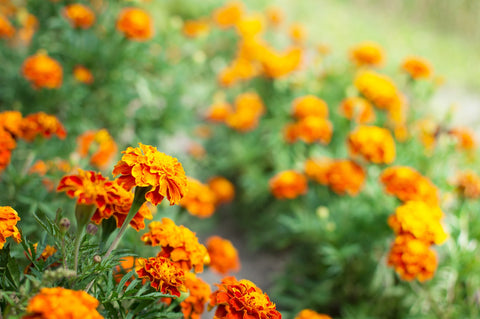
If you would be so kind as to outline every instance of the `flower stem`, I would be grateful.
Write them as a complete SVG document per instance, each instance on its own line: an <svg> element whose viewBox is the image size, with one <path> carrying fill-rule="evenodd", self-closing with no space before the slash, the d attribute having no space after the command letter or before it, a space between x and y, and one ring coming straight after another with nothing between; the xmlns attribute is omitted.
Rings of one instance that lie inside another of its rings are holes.
<svg viewBox="0 0 480 319"><path fill-rule="evenodd" d="M74 265L74 269L75 273L77 273L78 267L78 260L80 245L83 237L84 231L83 227L81 230L80 228L75 239L75 246Z"/></svg>

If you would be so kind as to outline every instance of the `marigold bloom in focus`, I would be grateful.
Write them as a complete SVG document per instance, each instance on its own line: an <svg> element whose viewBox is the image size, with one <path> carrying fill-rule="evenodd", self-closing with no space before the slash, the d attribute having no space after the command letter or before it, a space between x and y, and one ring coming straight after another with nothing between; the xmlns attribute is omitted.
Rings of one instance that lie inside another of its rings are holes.
<svg viewBox="0 0 480 319"><path fill-rule="evenodd" d="M476 148L475 134L474 133L471 129L458 127L459 128L454 128L450 130L449 131L448 133L456 138L458 142L458 149L469 151L470 151Z"/></svg>
<svg viewBox="0 0 480 319"><path fill-rule="evenodd" d="M95 15L93 11L88 7L78 3L67 5L64 9L63 14L69 21L73 28L77 28L88 29L94 24L95 20Z"/></svg>
<svg viewBox="0 0 480 319"><path fill-rule="evenodd" d="M383 65L385 59L385 55L382 47L378 43L370 41L366 41L358 44L351 48L349 52L350 58L356 65L361 66L379 66Z"/></svg>
<svg viewBox="0 0 480 319"><path fill-rule="evenodd" d="M386 129L374 126L359 126L356 130L351 132L348 136L348 140L347 140L349 152L351 156L359 156L370 162L378 164L388 164L393 162L395 158L395 142L390 132Z"/></svg>
<svg viewBox="0 0 480 319"><path fill-rule="evenodd" d="M203 35L208 33L210 28L208 22L204 20L188 20L183 23L182 31L185 36L191 38L195 38Z"/></svg>
<svg viewBox="0 0 480 319"><path fill-rule="evenodd" d="M281 319L281 314L275 308L275 304L271 302L267 294L266 294L252 282L248 280L242 280L238 281L233 277L225 277L218 286L218 290L211 294L209 308L217 307L214 318L219 319L242 318L275 319Z"/></svg>
<svg viewBox="0 0 480 319"><path fill-rule="evenodd" d="M119 31L123 33L126 38L137 41L144 41L148 40L152 38L154 34L154 30L153 21L149 14L145 10L131 7L127 7L120 12L118 17L116 26Z"/></svg>
<svg viewBox="0 0 480 319"><path fill-rule="evenodd" d="M439 201L437 188L433 184L432 182L412 168L405 166L395 166L384 169L380 176L380 180L384 185L386 193L393 195L405 202L413 200L418 201L423 201L431 205L438 205Z"/></svg>
<svg viewBox="0 0 480 319"><path fill-rule="evenodd" d="M0 249L3 249L5 243L8 237L12 237L17 243L21 243L21 235L17 227L17 223L20 219L17 212L11 207L7 206L0 206Z"/></svg>
<svg viewBox="0 0 480 319"><path fill-rule="evenodd" d="M292 104L293 108L293 116L298 119L304 118L308 116L315 116L323 118L328 118L328 107L325 101L313 95L304 95L306 96L299 97L294 100Z"/></svg>
<svg viewBox="0 0 480 319"><path fill-rule="evenodd" d="M136 268L137 275L141 278L146 278L149 280L152 287L161 293L173 295L178 297L181 293L186 291L185 282L185 273L182 269L178 267L170 260L164 257L154 257L149 259L141 258L138 259L138 265Z"/></svg>
<svg viewBox="0 0 480 319"><path fill-rule="evenodd" d="M207 111L206 115L206 119L212 122L224 122L233 112L233 108L229 103L223 102L216 102L211 105Z"/></svg>
<svg viewBox="0 0 480 319"><path fill-rule="evenodd" d="M79 153L80 157L84 158L88 156L89 150L93 148L92 145L93 144L97 145L95 147L96 151L92 155L90 160L90 164L100 169L105 169L110 163L113 158L117 152L117 146L115 142L111 136L106 129L102 129L97 131L88 131L84 133L77 138L77 142L78 146L77 151Z"/></svg>
<svg viewBox="0 0 480 319"><path fill-rule="evenodd" d="M457 175L455 183L457 190L461 196L465 198L472 199L476 199L480 198L480 177L474 172L470 170L466 170L468 171L461 172Z"/></svg>
<svg viewBox="0 0 480 319"><path fill-rule="evenodd" d="M98 319L103 318L96 309L99 305L99 301L85 292L66 289L59 287L53 288L42 288L39 293L29 300L27 308L27 314L22 319L37 319L60 318L85 319Z"/></svg>
<svg viewBox="0 0 480 319"><path fill-rule="evenodd" d="M186 195L180 200L179 205L183 207L190 213L195 216L202 218L210 217L214 213L215 209L215 203L216 199L215 194L208 186L193 178L187 176L187 183L188 191Z"/></svg>
<svg viewBox="0 0 480 319"><path fill-rule="evenodd" d="M376 116L372 106L366 99L359 97L348 97L343 100L340 105L339 113L348 119L360 124L367 124L375 121Z"/></svg>
<svg viewBox="0 0 480 319"><path fill-rule="evenodd" d="M384 75L371 71L362 71L355 77L354 85L363 96L374 104L377 108L388 110L395 107L398 107L402 102L400 94L397 88L391 79Z"/></svg>
<svg viewBox="0 0 480 319"><path fill-rule="evenodd" d="M295 318L296 319L333 319L329 316L324 314L320 314L312 310L308 309L303 309L305 310L300 311Z"/></svg>
<svg viewBox="0 0 480 319"><path fill-rule="evenodd" d="M288 170L279 173L272 177L269 182L270 190L275 197L281 199L292 199L302 195L306 194L308 188L307 181L306 177L302 174L293 170Z"/></svg>
<svg viewBox="0 0 480 319"><path fill-rule="evenodd" d="M67 195L72 198L77 198L77 203L81 205L94 205L101 210L105 208L107 203L107 190L105 185L108 181L102 174L91 171L85 171L81 169L78 169L78 173L75 175L64 176L60 181L57 188L57 192L66 192Z"/></svg>
<svg viewBox="0 0 480 319"><path fill-rule="evenodd" d="M401 69L408 74L412 78L416 80L418 79L427 78L431 77L433 73L433 69L429 61L421 57L415 56L409 56L402 62Z"/></svg>
<svg viewBox="0 0 480 319"><path fill-rule="evenodd" d="M62 67L59 62L50 57L45 53L38 53L29 57L23 62L22 69L22 73L25 78L31 83L34 88L38 89L43 88L55 89L61 87L63 78L63 71Z"/></svg>
<svg viewBox="0 0 480 319"><path fill-rule="evenodd" d="M435 252L430 247L428 244L407 234L408 235L401 235L396 237L389 254L388 261L388 265L392 266L402 279L409 281L414 280L416 277L421 283L432 278L436 270L438 262Z"/></svg>
<svg viewBox="0 0 480 319"><path fill-rule="evenodd" d="M149 232L143 235L141 239L146 245L155 246L162 246L162 251L157 255L160 256L169 258L181 268L187 271L193 268L196 273L203 271L204 263L208 263L209 259L206 247L199 243L195 233L183 226L178 226L171 220L167 218L163 218L161 222L155 221L148 224Z"/></svg>
<svg viewBox="0 0 480 319"><path fill-rule="evenodd" d="M0 14L0 38L8 39L12 38L15 33L15 29L10 22L4 15Z"/></svg>
<svg viewBox="0 0 480 319"><path fill-rule="evenodd" d="M301 119L296 123L295 132L298 138L302 140L306 143L310 143L319 142L323 144L328 144L331 139L333 131L333 127L330 121L324 118L316 116L308 116Z"/></svg>
<svg viewBox="0 0 480 319"><path fill-rule="evenodd" d="M60 121L55 116L47 114L43 112L36 113L30 114L24 117L20 125L20 137L28 141L33 141L38 135L42 135L45 138L51 138L52 135L56 135L58 138L63 139L66 137L66 131L64 127Z"/></svg>
<svg viewBox="0 0 480 319"><path fill-rule="evenodd" d="M134 186L141 187L150 187L150 190L146 193L145 198L154 205L158 205L165 197L170 201L170 206L178 203L185 194L187 190L187 179L182 165L177 159L158 151L155 147L139 143L139 148L128 147L121 159L114 168L113 175L121 175L118 179L120 184L128 190L131 190Z"/></svg>
<svg viewBox="0 0 480 319"><path fill-rule="evenodd" d="M222 275L226 275L228 273L232 271L238 271L240 268L240 263L237 251L231 242L218 236L211 236L207 241L206 245L208 253L210 257L210 267L215 271Z"/></svg>
<svg viewBox="0 0 480 319"><path fill-rule="evenodd" d="M241 18L243 14L244 9L242 3L238 1L230 1L222 7L216 9L213 13L213 18L218 27L225 29L226 28L236 25Z"/></svg>
<svg viewBox="0 0 480 319"><path fill-rule="evenodd" d="M295 23L290 26L289 31L289 35L293 42L297 44L303 44L305 41L307 37L307 32L305 28L302 24L296 23Z"/></svg>
<svg viewBox="0 0 480 319"><path fill-rule="evenodd" d="M81 83L83 83L88 85L93 83L94 79L93 75L90 70L85 67L81 65L78 65L74 67L73 73L75 80Z"/></svg>
<svg viewBox="0 0 480 319"><path fill-rule="evenodd" d="M215 201L216 205L227 203L231 202L235 195L235 188L231 182L225 178L220 176L216 176L209 179L208 184L209 188L212 190L215 195Z"/></svg>

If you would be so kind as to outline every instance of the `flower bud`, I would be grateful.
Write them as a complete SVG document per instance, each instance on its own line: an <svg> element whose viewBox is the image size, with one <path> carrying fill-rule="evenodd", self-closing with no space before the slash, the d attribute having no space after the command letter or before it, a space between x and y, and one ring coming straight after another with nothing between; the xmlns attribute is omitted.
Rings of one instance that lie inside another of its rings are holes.
<svg viewBox="0 0 480 319"><path fill-rule="evenodd" d="M96 263L100 263L102 259L100 255L96 255L93 257L93 261Z"/></svg>
<svg viewBox="0 0 480 319"><path fill-rule="evenodd" d="M69 219L65 217L61 219L59 223L59 227L61 232L64 233L70 228L71 223Z"/></svg>
<svg viewBox="0 0 480 319"><path fill-rule="evenodd" d="M93 236L97 233L98 229L98 227L96 225L92 224L88 224L86 228L86 233Z"/></svg>

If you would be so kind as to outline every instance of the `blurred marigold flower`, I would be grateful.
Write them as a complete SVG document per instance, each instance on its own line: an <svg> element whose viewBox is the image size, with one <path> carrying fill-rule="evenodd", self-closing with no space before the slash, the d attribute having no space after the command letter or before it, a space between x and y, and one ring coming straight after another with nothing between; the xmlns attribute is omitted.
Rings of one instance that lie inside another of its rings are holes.
<svg viewBox="0 0 480 319"><path fill-rule="evenodd" d="M240 263L238 253L231 241L222 238L218 236L211 236L207 241L206 245L208 253L210 257L210 267L215 271L222 275L226 275L228 273L232 271L238 271L240 268Z"/></svg>
<svg viewBox="0 0 480 319"><path fill-rule="evenodd" d="M374 122L376 117L375 113L372 106L366 99L359 97L347 97L341 102L339 110L341 115L342 115L348 119L354 121L359 124L366 124Z"/></svg>
<svg viewBox="0 0 480 319"><path fill-rule="evenodd" d="M262 33L264 29L264 25L263 16L257 14L253 14L255 15L243 16L236 24L236 29L239 35L244 38L252 38L257 36Z"/></svg>
<svg viewBox="0 0 480 319"><path fill-rule="evenodd" d="M328 169L326 177L328 181L327 185L336 193L340 195L349 194L350 196L354 196L358 194L362 188L366 177L366 173L362 166L353 161L349 160L334 160Z"/></svg>
<svg viewBox="0 0 480 319"><path fill-rule="evenodd" d="M296 70L300 67L302 60L303 56L303 52L301 48L297 47L292 47L284 52L279 53L272 50L265 50L262 54L260 61L264 75L270 78L280 78L287 75Z"/></svg>
<svg viewBox="0 0 480 319"><path fill-rule="evenodd" d="M308 309L303 309L305 310L300 311L295 318L296 319L333 319L329 316L324 314L320 314L312 310Z"/></svg>
<svg viewBox="0 0 480 319"><path fill-rule="evenodd" d="M241 132L245 132L250 131L257 127L260 117L265 113L265 107L260 97L256 93L249 92L238 95L235 101L235 108L234 112L229 115L226 120L226 124L230 127Z"/></svg>
<svg viewBox="0 0 480 319"><path fill-rule="evenodd" d="M323 157L321 158L310 158L305 162L304 167L305 174L308 178L313 180L321 184L326 185L328 184L328 173L333 162L331 158Z"/></svg>
<svg viewBox="0 0 480 319"><path fill-rule="evenodd" d="M215 195L215 201L216 205L227 203L231 202L235 196L235 187L230 181L223 177L219 176L216 176L209 179L208 184L209 188L212 190Z"/></svg>
<svg viewBox="0 0 480 319"><path fill-rule="evenodd" d="M12 237L17 243L21 243L21 235L16 225L20 218L17 213L12 207L8 206L0 206L0 249L3 249L5 243L8 237Z"/></svg>
<svg viewBox="0 0 480 319"><path fill-rule="evenodd" d="M154 205L158 205L165 197L170 201L170 206L178 203L187 191L187 179L182 164L175 158L158 151L155 147L139 143L139 148L128 147L123 153L122 159L118 162L113 171L114 175L121 175L118 179L120 184L127 190L131 190L134 186L141 187L151 187L144 197Z"/></svg>
<svg viewBox="0 0 480 319"><path fill-rule="evenodd" d="M207 111L206 115L206 119L212 122L223 122L227 119L229 115L233 113L233 108L229 103L223 102L216 102L211 105Z"/></svg>
<svg viewBox="0 0 480 319"><path fill-rule="evenodd" d="M93 75L90 70L85 67L81 65L76 65L73 71L73 74L76 81L88 85L93 83L94 79Z"/></svg>
<svg viewBox="0 0 480 319"><path fill-rule="evenodd" d="M270 190L275 197L281 199L292 199L302 195L306 194L308 190L308 186L306 177L302 174L296 171L292 170L287 170L279 173L272 177L269 181Z"/></svg>
<svg viewBox="0 0 480 319"><path fill-rule="evenodd" d="M288 123L284 126L283 130L283 134L284 140L288 143L294 143L298 140L297 123Z"/></svg>
<svg viewBox="0 0 480 319"><path fill-rule="evenodd" d="M203 272L204 263L209 263L209 258L207 250L204 245L200 244L194 232L183 226L178 226L170 219L166 218L162 218L162 222L154 221L149 224L149 232L143 235L141 239L146 245L155 246L161 246L162 250L157 256L170 258L173 262L186 271L188 271L193 268L195 272Z"/></svg>
<svg viewBox="0 0 480 319"><path fill-rule="evenodd" d="M350 155L354 157L359 156L367 161L378 164L388 164L393 162L395 158L395 142L390 132L386 129L375 126L362 126L364 125L358 127L348 135L348 147Z"/></svg>
<svg viewBox="0 0 480 319"><path fill-rule="evenodd" d="M54 135L61 139L65 138L67 134L64 127L60 121L55 116L47 114L43 112L36 113L30 114L24 117L20 125L20 137L30 142L34 140L38 135L42 135L45 138L50 138Z"/></svg>
<svg viewBox="0 0 480 319"><path fill-rule="evenodd" d="M330 121L324 118L316 116L308 116L301 119L296 123L295 132L298 138L302 140L306 143L310 143L319 142L323 144L328 144L331 139L333 131L333 127Z"/></svg>
<svg viewBox="0 0 480 319"><path fill-rule="evenodd" d="M462 127L458 127L452 129L448 131L449 134L456 138L458 142L457 147L458 149L468 151L474 150L476 147L476 141L474 132L471 129Z"/></svg>
<svg viewBox="0 0 480 319"><path fill-rule="evenodd" d="M208 186L193 178L187 176L187 181L188 191L186 195L180 200L179 205L183 207L191 214L198 217L203 218L210 217L214 213L215 209L215 201L216 199L215 194Z"/></svg>
<svg viewBox="0 0 480 319"><path fill-rule="evenodd" d="M11 159L11 154L12 150L16 148L16 142L13 136L7 131L2 127L0 125L0 172L4 170L9 164Z"/></svg>
<svg viewBox="0 0 480 319"><path fill-rule="evenodd" d="M434 149L440 129L439 125L434 121L430 119L423 119L415 122L415 129L421 142L427 151L431 151Z"/></svg>
<svg viewBox="0 0 480 319"><path fill-rule="evenodd" d="M468 170L459 173L456 178L455 183L458 192L462 197L470 199L476 199L480 198L480 177L474 171Z"/></svg>
<svg viewBox="0 0 480 319"><path fill-rule="evenodd" d="M11 135L19 137L21 134L21 123L22 125L23 118L22 114L18 111L2 111L4 112L0 112L0 128L2 128L11 134Z"/></svg>
<svg viewBox="0 0 480 319"><path fill-rule="evenodd" d="M62 84L63 76L63 71L62 67L59 62L48 56L46 53L41 52L27 58L23 63L22 68L22 73L25 78L30 82L35 89L45 88L54 89L60 88Z"/></svg>
<svg viewBox="0 0 480 319"><path fill-rule="evenodd" d="M223 29L234 26L239 22L243 15L244 8L242 2L238 1L230 1L222 7L216 9L213 13L213 19L217 26Z"/></svg>
<svg viewBox="0 0 480 319"><path fill-rule="evenodd" d="M308 116L315 116L323 118L328 118L328 106L325 101L313 95L306 95L297 98L292 102L293 110L293 116L298 119L304 118Z"/></svg>
<svg viewBox="0 0 480 319"><path fill-rule="evenodd" d="M125 275L139 266L138 259L138 258L131 256L124 256L126 257L122 257L119 261L119 265L114 267L113 270L113 275L115 282L120 283L121 280ZM132 278L125 283L125 286L128 287L130 283L136 277L132 276Z"/></svg>
<svg viewBox="0 0 480 319"><path fill-rule="evenodd" d="M289 28L289 35L292 41L296 44L302 44L306 41L307 35L307 31L305 28L305 26L299 23L293 23Z"/></svg>
<svg viewBox="0 0 480 319"><path fill-rule="evenodd" d="M402 279L409 281L417 279L421 282L423 282L432 278L436 270L438 262L435 252L430 248L429 244L415 238L409 234L404 234L396 237L389 254L388 259L388 265L393 267Z"/></svg>
<svg viewBox="0 0 480 319"><path fill-rule="evenodd" d="M366 70L359 73L354 80L354 85L363 96L374 104L377 108L388 110L402 104L402 100L399 91L391 79L384 75L371 71L366 71Z"/></svg>
<svg viewBox="0 0 480 319"><path fill-rule="evenodd" d="M210 27L207 21L205 20L188 20L183 23L182 31L184 35L190 38L195 38L203 35L208 33Z"/></svg>
<svg viewBox="0 0 480 319"><path fill-rule="evenodd" d="M138 265L136 268L137 273L140 278L146 278L149 280L152 287L161 293L173 295L179 297L181 293L186 291L185 282L185 271L178 267L170 260L164 257L153 257L148 259L144 258L138 258Z"/></svg>
<svg viewBox="0 0 480 319"><path fill-rule="evenodd" d="M350 58L352 62L359 66L374 66L378 67L384 65L385 55L383 48L377 43L372 41L364 41L352 47L349 52Z"/></svg>
<svg viewBox="0 0 480 319"><path fill-rule="evenodd" d="M276 319L281 319L281 314L275 309L275 305L265 293L252 282L248 280L242 280L238 281L233 277L225 277L220 284L217 284L218 290L212 293L210 300L209 309L217 307L214 317L218 319L241 318Z"/></svg>
<svg viewBox="0 0 480 319"><path fill-rule="evenodd" d="M205 310L205 306L208 301L210 297L211 291L210 285L201 279L197 277L194 273L186 272L185 281L185 286L189 292L189 296L180 304L182 313L184 314L184 318L200 319Z"/></svg>
<svg viewBox="0 0 480 319"><path fill-rule="evenodd" d="M95 20L95 15L93 11L88 7L82 4L75 3L65 6L63 12L63 14L67 20L68 19L73 28L77 28L88 29L94 24Z"/></svg>
<svg viewBox="0 0 480 319"><path fill-rule="evenodd" d="M100 169L105 169L110 163L113 158L117 152L117 146L115 142L111 136L106 129L102 129L97 131L88 131L84 133L77 138L77 142L78 146L77 151L82 158L87 157L90 149L94 148L96 151L92 155L90 160L90 164ZM96 145L96 147L92 147L92 143Z"/></svg>
<svg viewBox="0 0 480 319"><path fill-rule="evenodd" d="M83 291L76 291L59 287L53 288L42 288L39 293L30 299L26 311L28 312L22 319L37 319L60 318L83 319L98 319L103 318L96 309L99 305L99 301L85 292Z"/></svg>
<svg viewBox="0 0 480 319"><path fill-rule="evenodd" d="M285 15L281 8L274 6L270 6L266 9L265 13L269 24L274 27L278 27L283 21L284 19L284 15Z"/></svg>
<svg viewBox="0 0 480 319"><path fill-rule="evenodd" d="M29 45L34 35L37 30L39 25L38 20L34 15L27 12L19 15L19 19L20 23L22 26L17 32L17 37L21 44L24 45Z"/></svg>
<svg viewBox="0 0 480 319"><path fill-rule="evenodd" d="M122 10L119 14L117 21L117 29L124 34L126 38L137 41L144 41L148 40L152 38L154 34L154 28L153 21L150 15L144 10L139 8L127 7Z"/></svg>
<svg viewBox="0 0 480 319"><path fill-rule="evenodd" d="M191 156L196 159L201 159L205 157L206 153L206 151L202 144L193 141L189 143L187 147L187 153Z"/></svg>
<svg viewBox="0 0 480 319"><path fill-rule="evenodd" d="M13 37L15 33L15 29L10 22L7 17L6 17L2 14L0 14L0 38L7 39L9 39Z"/></svg>
<svg viewBox="0 0 480 319"><path fill-rule="evenodd" d="M38 160L30 167L29 172L31 174L35 173L41 176L45 176L49 169L49 166L42 160Z"/></svg>
<svg viewBox="0 0 480 319"><path fill-rule="evenodd" d="M410 56L405 58L401 66L401 69L408 74L411 78L415 80L425 78L430 78L433 74L433 68L428 60L421 57L415 56Z"/></svg>

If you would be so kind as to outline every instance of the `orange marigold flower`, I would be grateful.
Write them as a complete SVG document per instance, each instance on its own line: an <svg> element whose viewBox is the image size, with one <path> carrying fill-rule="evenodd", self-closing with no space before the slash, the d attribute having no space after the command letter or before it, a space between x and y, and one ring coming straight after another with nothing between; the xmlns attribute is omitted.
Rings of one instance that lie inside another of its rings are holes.
<svg viewBox="0 0 480 319"><path fill-rule="evenodd" d="M161 246L162 250L158 256L167 257L169 258L183 269L189 271L193 267L195 272L199 272L203 271L204 263L208 263L209 259L207 251L204 245L200 244L194 232L183 226L178 226L171 220L167 218L163 218L161 222L156 221L149 223L149 232L143 235L140 239L146 244L152 246Z"/></svg>
<svg viewBox="0 0 480 319"><path fill-rule="evenodd" d="M208 186L191 177L187 177L187 183L188 191L186 195L182 199L178 204L183 207L190 213L195 216L202 218L210 217L214 213L215 209L215 203L216 199L215 194Z"/></svg>
<svg viewBox="0 0 480 319"><path fill-rule="evenodd" d="M405 202L413 200L418 201L423 201L432 205L438 205L439 200L438 195L438 191L432 182L412 168L405 166L395 166L384 169L380 176L380 180L384 185L386 193L393 195Z"/></svg>
<svg viewBox="0 0 480 319"><path fill-rule="evenodd" d="M137 8L129 7L123 9L119 14L116 26L118 30L124 34L126 38L133 40L139 41L143 41L148 40L152 38L154 34L154 30L153 21L149 14L144 10Z"/></svg>
<svg viewBox="0 0 480 319"><path fill-rule="evenodd" d="M113 274L114 280L118 283L120 283L121 279L128 273L137 267L140 266L138 262L138 258L131 256L126 256L119 260L120 264L119 265L114 267L113 270ZM133 275L132 278L125 283L125 286L129 286L130 282L136 278Z"/></svg>
<svg viewBox="0 0 480 319"><path fill-rule="evenodd" d="M284 52L276 52L272 50L265 50L262 54L262 56L260 60L263 72L267 77L272 78L280 78L285 76L291 73L299 68L301 64L303 56L303 52L301 48L296 47L292 47Z"/></svg>
<svg viewBox="0 0 480 319"><path fill-rule="evenodd" d="M329 158L324 157L315 159L311 158L306 161L304 167L305 173L307 177L321 184L326 185L328 184L328 174L330 170L333 160Z"/></svg>
<svg viewBox="0 0 480 319"><path fill-rule="evenodd" d="M436 270L438 262L435 252L430 248L429 244L421 240L416 239L407 233L406 235L397 236L391 248L388 259L388 265L393 267L403 280L411 281L417 278L421 283L432 278Z"/></svg>
<svg viewBox="0 0 480 319"><path fill-rule="evenodd" d="M284 126L283 130L283 134L284 140L288 143L295 143L298 139L299 133L298 135L297 123L288 123Z"/></svg>
<svg viewBox="0 0 480 319"><path fill-rule="evenodd" d="M183 23L183 26L182 31L184 35L190 38L195 38L208 33L210 28L208 22L204 20L188 20Z"/></svg>
<svg viewBox="0 0 480 319"><path fill-rule="evenodd" d="M208 120L212 122L224 122L233 112L233 108L229 103L225 102L216 102L211 105L207 111L206 118Z"/></svg>
<svg viewBox="0 0 480 319"><path fill-rule="evenodd" d="M16 142L15 140L9 132L5 130L0 126L0 172L4 169L9 165L11 156L11 152L16 146Z"/></svg>
<svg viewBox="0 0 480 319"><path fill-rule="evenodd" d="M378 164L388 164L393 162L395 158L395 142L390 132L386 129L374 126L364 126L362 125L348 135L348 145L350 156L359 156L370 162Z"/></svg>
<svg viewBox="0 0 480 319"><path fill-rule="evenodd" d="M305 310L300 311L295 318L296 319L333 319L329 316L324 314L320 314L312 310L308 309L303 309Z"/></svg>
<svg viewBox="0 0 480 319"><path fill-rule="evenodd" d="M372 106L366 99L359 97L348 97L343 100L340 105L339 113L348 119L360 124L367 124L375 121L376 116Z"/></svg>
<svg viewBox="0 0 480 319"><path fill-rule="evenodd" d="M22 68L22 73L25 78L30 82L35 89L46 88L53 89L60 88L62 84L63 76L63 71L62 67L59 62L48 56L46 53L41 52L27 58L23 63Z"/></svg>
<svg viewBox="0 0 480 319"><path fill-rule="evenodd" d="M289 28L289 35L293 42L297 44L303 44L305 41L307 37L307 32L305 28L302 24L297 23L293 23Z"/></svg>
<svg viewBox="0 0 480 319"><path fill-rule="evenodd" d="M210 257L210 267L215 271L223 275L225 275L232 271L238 271L240 268L240 263L238 253L237 251L231 242L218 236L211 236L207 241L206 245L208 253Z"/></svg>
<svg viewBox="0 0 480 319"><path fill-rule="evenodd" d="M87 157L89 151L92 147L92 144L96 144L95 151L90 160L90 164L96 167L101 169L105 169L110 163L113 158L117 152L117 146L115 142L111 136L106 129L102 129L97 131L88 131L79 136L77 139L78 146L77 151L81 157Z"/></svg>
<svg viewBox="0 0 480 319"><path fill-rule="evenodd" d="M378 108L387 110L396 107L402 103L401 97L399 91L391 79L384 75L371 71L361 71L356 77L354 83L355 86L362 95L374 104Z"/></svg>
<svg viewBox="0 0 480 319"><path fill-rule="evenodd" d="M446 240L448 236L440 222L443 214L438 206L432 206L421 201L409 201L401 206L397 207L394 214L389 217L388 222L389 225L397 235L406 234L410 234L415 238L429 244L441 244Z"/></svg>
<svg viewBox="0 0 480 319"><path fill-rule="evenodd" d="M265 112L265 108L263 103L260 97L255 93L248 92L241 94L236 98L235 103L235 111L228 116L226 120L227 125L232 128L241 132L246 132L252 130L257 127L261 115Z"/></svg>
<svg viewBox="0 0 480 319"><path fill-rule="evenodd" d="M208 302L211 294L211 290L210 285L201 279L197 277L194 273L186 272L185 281L185 285L188 291L189 291L189 295L184 301L180 303L182 313L184 314L184 318L195 319L200 319L202 314L204 313L206 303Z"/></svg>
<svg viewBox="0 0 480 319"><path fill-rule="evenodd" d="M81 83L86 84L88 85L93 83L94 79L93 75L90 70L85 67L81 65L78 65L74 67L73 73L75 80Z"/></svg>
<svg viewBox="0 0 480 319"><path fill-rule="evenodd" d="M21 318L26 319L38 319L61 318L84 319L98 319L103 318L96 309L99 305L99 301L85 292L83 291L76 291L58 287L53 288L42 288L39 293L29 300L27 308L27 314Z"/></svg>
<svg viewBox="0 0 480 319"><path fill-rule="evenodd" d="M236 25L241 18L243 14L244 9L242 3L238 1L231 1L221 7L217 9L213 12L213 19L217 26L224 29Z"/></svg>
<svg viewBox="0 0 480 319"><path fill-rule="evenodd" d="M316 116L308 116L301 119L297 122L295 131L298 137L306 143L310 143L319 142L324 144L328 144L331 139L333 131L333 127L330 121L324 118Z"/></svg>
<svg viewBox="0 0 480 319"><path fill-rule="evenodd" d="M21 134L21 126L23 118L21 113L18 111L3 111L5 112L0 112L0 128L2 128L10 133L11 135L16 136L20 136Z"/></svg>
<svg viewBox="0 0 480 319"><path fill-rule="evenodd" d="M84 5L77 3L68 5L64 8L63 12L64 16L68 19L73 28L77 28L88 29L94 24L95 20L95 15L92 9Z"/></svg>
<svg viewBox="0 0 480 319"><path fill-rule="evenodd" d="M366 177L366 173L362 166L350 160L334 160L328 169L327 174L328 186L336 193L340 195L349 194L350 196L354 196L358 194L362 188Z"/></svg>
<svg viewBox="0 0 480 319"><path fill-rule="evenodd" d="M136 272L140 278L147 278L150 282L151 286L158 291L165 294L168 294L179 297L181 293L186 291L185 282L185 272L166 257L153 257L148 259L142 258L138 258L138 265L136 268Z"/></svg>
<svg viewBox="0 0 480 319"><path fill-rule="evenodd" d="M293 116L298 119L304 118L308 116L315 116L323 118L328 118L328 107L325 101L313 95L304 95L306 96L299 97L294 100L292 104L293 108Z"/></svg>
<svg viewBox="0 0 480 319"><path fill-rule="evenodd" d="M275 305L265 293L252 282L248 280L242 280L238 281L233 277L225 277L217 287L219 289L211 294L209 308L217 307L214 317L218 319L241 318L272 319L281 319L281 314L275 309Z"/></svg>
<svg viewBox="0 0 480 319"><path fill-rule="evenodd" d="M459 128L454 128L449 131L448 133L456 138L458 142L458 149L469 151L470 151L476 148L476 144L475 135L473 131L471 129L458 127Z"/></svg>
<svg viewBox="0 0 480 319"><path fill-rule="evenodd" d="M379 66L383 65L385 59L385 55L382 47L378 43L370 41L366 41L358 44L351 48L349 54L351 59L356 65L361 66Z"/></svg>
<svg viewBox="0 0 480 319"><path fill-rule="evenodd" d="M64 127L60 121L55 116L47 114L43 112L37 112L39 113L28 114L22 121L20 127L20 137L28 141L33 141L39 134L46 138L50 138L54 135L63 140L66 136L66 131Z"/></svg>
<svg viewBox="0 0 480 319"><path fill-rule="evenodd" d="M466 170L468 171L460 172L456 178L455 184L458 192L464 197L470 199L476 199L480 198L480 177L474 172L470 170Z"/></svg>
<svg viewBox="0 0 480 319"><path fill-rule="evenodd" d="M405 72L412 78L416 80L418 79L431 77L433 73L433 68L428 60L421 57L415 56L410 56L405 58L400 68Z"/></svg>
<svg viewBox="0 0 480 319"><path fill-rule="evenodd" d="M29 172L31 174L35 173L41 176L45 176L49 169L49 166L42 160L38 160L30 167Z"/></svg>
<svg viewBox="0 0 480 319"><path fill-rule="evenodd" d="M72 198L77 198L77 203L81 205L94 205L102 211L107 207L107 192L106 185L112 183L100 174L92 171L85 171L79 168L77 175L71 175L65 176L61 179L57 188L57 192L66 192L67 195Z"/></svg>
<svg viewBox="0 0 480 319"><path fill-rule="evenodd" d="M212 190L215 195L215 201L216 205L227 203L231 202L235 196L235 187L230 181L223 177L219 176L216 176L209 179L208 184L209 188Z"/></svg>
<svg viewBox="0 0 480 319"><path fill-rule="evenodd" d="M15 29L10 22L4 15L0 14L0 38L4 38L8 39L12 38L15 33Z"/></svg>
<svg viewBox="0 0 480 319"><path fill-rule="evenodd" d="M17 223L20 219L17 212L11 207L7 206L0 206L0 249L3 249L5 243L8 237L12 237L17 243L21 243L21 235L17 227Z"/></svg>
<svg viewBox="0 0 480 319"><path fill-rule="evenodd" d="M45 261L50 257L54 255L57 251L57 250L54 246L48 245L46 245L40 256L38 256L37 260L41 260ZM38 244L39 243L35 243L33 246L36 252Z"/></svg>
<svg viewBox="0 0 480 319"><path fill-rule="evenodd" d="M284 18L284 13L279 7L273 6L271 6L266 9L266 16L270 25L277 27L283 22Z"/></svg>
<svg viewBox="0 0 480 319"><path fill-rule="evenodd" d="M275 197L281 199L292 199L307 193L308 187L307 181L306 177L302 174L296 171L292 170L288 170L279 173L271 178L269 182L270 190Z"/></svg>
<svg viewBox="0 0 480 319"><path fill-rule="evenodd" d="M263 16L258 14L252 14L254 15L244 16L236 23L236 29L239 35L244 38L251 38L257 36L262 33L264 29L264 25Z"/></svg>
<svg viewBox="0 0 480 319"><path fill-rule="evenodd" d="M187 190L187 179L182 165L177 159L158 151L155 147L139 143L139 148L128 147L121 159L114 168L113 172L114 176L120 174L119 183L129 191L135 186L140 187L150 187L150 190L146 193L145 198L154 205L158 205L165 197L170 201L170 206L178 203L183 197Z"/></svg>

